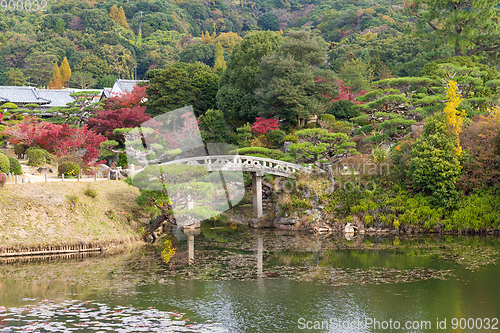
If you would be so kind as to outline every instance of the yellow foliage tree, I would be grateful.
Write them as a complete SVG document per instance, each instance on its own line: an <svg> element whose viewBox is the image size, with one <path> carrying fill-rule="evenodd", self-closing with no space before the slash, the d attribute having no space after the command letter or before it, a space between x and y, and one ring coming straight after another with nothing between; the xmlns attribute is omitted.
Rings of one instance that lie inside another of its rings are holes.
<svg viewBox="0 0 500 333"><path fill-rule="evenodd" d="M215 42L220 43L221 43L222 47L227 49L229 53L231 53L234 46L242 41L242 37L240 37L237 33L233 32L225 32L220 34L216 37Z"/></svg>
<svg viewBox="0 0 500 333"><path fill-rule="evenodd" d="M110 9L109 17L116 22L117 22L118 16L118 7L115 5L113 5Z"/></svg>
<svg viewBox="0 0 500 333"><path fill-rule="evenodd" d="M110 8L110 12L109 14L110 18L116 22L119 25L127 29L129 29L129 27L126 18L123 8L123 7L118 8L115 4Z"/></svg>
<svg viewBox="0 0 500 333"><path fill-rule="evenodd" d="M49 83L49 88L54 89L62 89L62 83L61 79L60 70L56 62L54 65L53 72L53 74L52 78Z"/></svg>
<svg viewBox="0 0 500 333"><path fill-rule="evenodd" d="M458 90L457 82L453 80L449 80L447 86L447 94L446 92L447 102L444 111L446 122L448 126L452 132L456 137L456 143L455 152L457 156L461 155L462 149L459 136L463 129L463 121L466 115L464 110L458 110L457 107L461 104L462 96Z"/></svg>
<svg viewBox="0 0 500 333"><path fill-rule="evenodd" d="M71 77L71 69L67 58L65 57L62 62L60 68L60 73L61 81L63 86L68 86L68 83Z"/></svg>
<svg viewBox="0 0 500 333"><path fill-rule="evenodd" d="M125 13L123 7L119 6L121 7L118 10L118 14L116 22L121 26L127 29L129 29L128 23L127 22Z"/></svg>
<svg viewBox="0 0 500 333"><path fill-rule="evenodd" d="M210 33L207 30L206 32L202 32L201 39L202 43L205 44L206 44L210 43L211 39Z"/></svg>
<svg viewBox="0 0 500 333"><path fill-rule="evenodd" d="M219 43L217 43L215 55L215 59L214 70L216 70L220 68L224 69L222 70L226 69L226 63L224 59L223 50L222 45Z"/></svg>

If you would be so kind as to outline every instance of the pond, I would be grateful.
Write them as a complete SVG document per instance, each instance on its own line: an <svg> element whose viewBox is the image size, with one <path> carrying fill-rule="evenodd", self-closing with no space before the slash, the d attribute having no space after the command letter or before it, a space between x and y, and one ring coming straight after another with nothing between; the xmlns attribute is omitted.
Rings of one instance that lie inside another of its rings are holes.
<svg viewBox="0 0 500 333"><path fill-rule="evenodd" d="M167 264L162 260L162 247L138 246L109 253L69 258L51 257L12 262L4 259L0 264L0 332L32 331L37 332L363 332L434 332L439 331L486 332L499 330L500 304L499 264L500 239L491 237L426 236L395 236L360 235L348 240L341 235L292 234L205 225L199 235L177 233L161 245L174 244L177 248L170 253Z"/></svg>

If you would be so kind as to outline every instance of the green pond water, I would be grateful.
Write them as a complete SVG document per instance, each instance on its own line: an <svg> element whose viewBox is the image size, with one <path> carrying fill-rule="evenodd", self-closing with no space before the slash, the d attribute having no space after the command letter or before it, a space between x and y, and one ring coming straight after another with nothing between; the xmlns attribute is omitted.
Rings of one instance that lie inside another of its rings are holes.
<svg viewBox="0 0 500 333"><path fill-rule="evenodd" d="M0 261L0 332L140 332L410 332L495 332L500 330L500 268L499 263L500 239L491 237L419 236L359 236L347 240L341 235L286 234L272 231L234 230L228 227L215 229L205 226L200 234L187 236L179 232L169 240L177 247L167 264L161 258L162 246L137 246L106 254L74 258L58 258L52 257L29 261Z"/></svg>

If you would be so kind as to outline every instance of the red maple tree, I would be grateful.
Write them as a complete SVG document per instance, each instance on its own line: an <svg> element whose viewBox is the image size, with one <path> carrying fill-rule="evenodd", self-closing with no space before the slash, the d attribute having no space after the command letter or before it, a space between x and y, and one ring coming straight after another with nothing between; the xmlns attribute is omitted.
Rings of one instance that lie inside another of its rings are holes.
<svg viewBox="0 0 500 333"><path fill-rule="evenodd" d="M356 101L355 100L356 97L361 96L366 94L366 90L361 90L358 94L354 94L349 90L352 88L345 85L341 79L338 80L340 93L339 94L336 98L331 99L331 102L335 101L344 100L348 100L356 104L362 104L362 102ZM318 77L317 82L319 82L323 81L322 77ZM325 95L326 97L330 97L331 96Z"/></svg>
<svg viewBox="0 0 500 333"><path fill-rule="evenodd" d="M275 118L269 119L265 119L261 117L257 117L255 122L251 127L252 131L256 133L266 134L268 132L272 130L279 129L278 119L273 119Z"/></svg>
<svg viewBox="0 0 500 333"><path fill-rule="evenodd" d="M66 124L58 125L43 121L36 118L27 117L13 128L5 129L4 134L9 135L13 144L22 143L29 148L35 146L45 149L59 157L72 153L80 155L85 162L89 165L95 162L100 151L99 147L100 143L106 141L105 137L96 133L85 126L81 129L73 128Z"/></svg>
<svg viewBox="0 0 500 333"><path fill-rule="evenodd" d="M146 87L142 87L136 86L132 92L125 93L105 99L103 110L98 110L94 117L89 118L88 124L89 128L108 137L111 137L114 129L121 128L134 128L152 118L145 113L146 106L140 106L146 97Z"/></svg>

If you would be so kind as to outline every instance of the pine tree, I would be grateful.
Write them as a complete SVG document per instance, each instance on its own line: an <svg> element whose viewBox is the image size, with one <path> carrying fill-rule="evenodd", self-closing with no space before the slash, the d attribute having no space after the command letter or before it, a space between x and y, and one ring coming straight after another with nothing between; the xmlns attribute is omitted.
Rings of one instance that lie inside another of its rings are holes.
<svg viewBox="0 0 500 333"><path fill-rule="evenodd" d="M224 69L222 70L226 69L226 63L224 59L223 50L222 45L219 43L217 43L215 55L215 59L214 70L216 70L220 68Z"/></svg>
<svg viewBox="0 0 500 333"><path fill-rule="evenodd" d="M54 65L53 71L52 78L49 83L49 88L54 89L62 89L62 84L61 79L60 70L56 62Z"/></svg>
<svg viewBox="0 0 500 333"><path fill-rule="evenodd" d="M67 87L68 85L68 83L71 77L71 69L68 61L66 57L62 61L60 69L60 74L62 85Z"/></svg>
<svg viewBox="0 0 500 333"><path fill-rule="evenodd" d="M129 27L126 18L125 13L123 9L123 7L120 7L118 11L118 14L116 22L121 26L127 29L129 29Z"/></svg>

